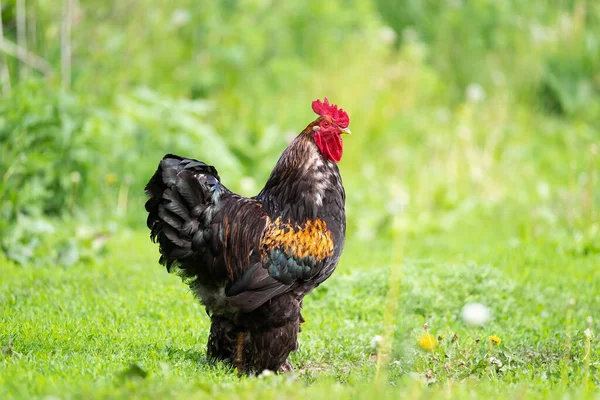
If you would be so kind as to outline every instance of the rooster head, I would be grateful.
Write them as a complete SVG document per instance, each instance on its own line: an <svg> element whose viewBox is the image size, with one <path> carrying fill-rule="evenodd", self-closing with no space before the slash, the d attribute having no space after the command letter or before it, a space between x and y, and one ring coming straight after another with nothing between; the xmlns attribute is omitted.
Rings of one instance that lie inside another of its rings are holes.
<svg viewBox="0 0 600 400"><path fill-rule="evenodd" d="M312 110L320 116L308 126L307 130L312 133L313 140L319 149L324 158L335 162L339 162L342 156L343 150L342 134L350 134L349 125L349 116L343 109L334 104L330 104L326 96L323 102L319 99L312 102Z"/></svg>

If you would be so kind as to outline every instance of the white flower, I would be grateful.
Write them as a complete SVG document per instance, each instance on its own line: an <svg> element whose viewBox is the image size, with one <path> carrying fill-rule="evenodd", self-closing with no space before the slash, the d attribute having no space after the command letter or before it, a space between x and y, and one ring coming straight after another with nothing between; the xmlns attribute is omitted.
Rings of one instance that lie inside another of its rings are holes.
<svg viewBox="0 0 600 400"><path fill-rule="evenodd" d="M495 357L490 357L489 361L490 363L490 364L494 365L499 368L500 368L504 365L503 364L500 360Z"/></svg>
<svg viewBox="0 0 600 400"><path fill-rule="evenodd" d="M169 23L171 27L176 28L186 25L190 22L191 18L191 16L188 10L179 8L172 13Z"/></svg>
<svg viewBox="0 0 600 400"><path fill-rule="evenodd" d="M71 182L75 183L79 183L81 180L81 176L79 172L77 171L73 171L70 176L71 178Z"/></svg>
<svg viewBox="0 0 600 400"><path fill-rule="evenodd" d="M370 345L373 350L377 350L382 343L383 341L383 336L379 335L375 335L372 339Z"/></svg>
<svg viewBox="0 0 600 400"><path fill-rule="evenodd" d="M389 189L390 193L389 200L386 205L386 208L389 213L395 215L400 213L404 211L410 202L410 196L408 192L405 188L400 185L395 183L391 183Z"/></svg>
<svg viewBox="0 0 600 400"><path fill-rule="evenodd" d="M257 189L256 181L251 177L243 177L240 181L240 191L243 193L255 193Z"/></svg>
<svg viewBox="0 0 600 400"><path fill-rule="evenodd" d="M537 188L538 195L543 199L548 199L550 195L550 187L548 183L543 181L538 183Z"/></svg>
<svg viewBox="0 0 600 400"><path fill-rule="evenodd" d="M262 373L258 377L265 378L275 375L273 371L266 369L262 371Z"/></svg>
<svg viewBox="0 0 600 400"><path fill-rule="evenodd" d="M544 27L537 24L534 24L529 27L531 35L531 36L535 42L543 42L548 40L549 36L547 31Z"/></svg>
<svg viewBox="0 0 600 400"><path fill-rule="evenodd" d="M397 36L395 31L391 27L385 26L380 29L379 34L381 41L386 44L393 44L395 41Z"/></svg>
<svg viewBox="0 0 600 400"><path fill-rule="evenodd" d="M476 83L472 83L467 86L466 91L466 96L468 101L471 102L475 103L480 102L485 99L486 95L485 91L482 86Z"/></svg>
<svg viewBox="0 0 600 400"><path fill-rule="evenodd" d="M484 305L479 303L471 303L464 306L462 312L462 317L465 322L469 325L481 326L488 322L490 318L490 312L488 308Z"/></svg>

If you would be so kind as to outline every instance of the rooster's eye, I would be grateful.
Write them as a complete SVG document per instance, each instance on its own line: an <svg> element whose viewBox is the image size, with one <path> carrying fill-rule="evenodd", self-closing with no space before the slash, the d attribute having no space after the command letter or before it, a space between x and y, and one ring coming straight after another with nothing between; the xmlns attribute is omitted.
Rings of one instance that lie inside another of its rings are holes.
<svg viewBox="0 0 600 400"><path fill-rule="evenodd" d="M330 125L328 121L324 121L323 124L324 127L328 127Z"/></svg>

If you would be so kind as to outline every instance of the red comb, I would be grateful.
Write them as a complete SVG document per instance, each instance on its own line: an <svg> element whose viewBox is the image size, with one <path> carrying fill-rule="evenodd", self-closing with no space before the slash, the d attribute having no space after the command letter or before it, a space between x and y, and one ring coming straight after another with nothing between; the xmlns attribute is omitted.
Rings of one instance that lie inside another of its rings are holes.
<svg viewBox="0 0 600 400"><path fill-rule="evenodd" d="M349 124L349 116L345 111L334 104L330 104L328 99L326 96L323 103L320 99L318 99L312 102L312 108L315 113L321 116L327 116L333 119L336 125L337 125L341 128L347 128Z"/></svg>

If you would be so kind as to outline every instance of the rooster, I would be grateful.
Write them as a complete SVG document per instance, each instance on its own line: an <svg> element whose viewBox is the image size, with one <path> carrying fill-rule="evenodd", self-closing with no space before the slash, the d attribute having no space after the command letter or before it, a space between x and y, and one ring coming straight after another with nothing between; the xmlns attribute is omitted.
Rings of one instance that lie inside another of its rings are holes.
<svg viewBox="0 0 600 400"><path fill-rule="evenodd" d="M287 356L298 348L297 338L303 318L301 312L303 297L332 275L342 253L345 239L345 194L337 164L341 160L343 149L342 134L350 134L347 112L325 99L312 102L312 109L319 116L299 134L284 151L264 187L257 196L249 198L233 193L222 184L215 168L200 161L169 154L164 157L145 189L148 199L145 206L148 213L147 224L151 232L151 239L159 244L160 262L170 272L178 273L204 305L212 321L206 353L209 358L228 362L241 373L256 374L264 370L285 371L293 370Z"/></svg>

